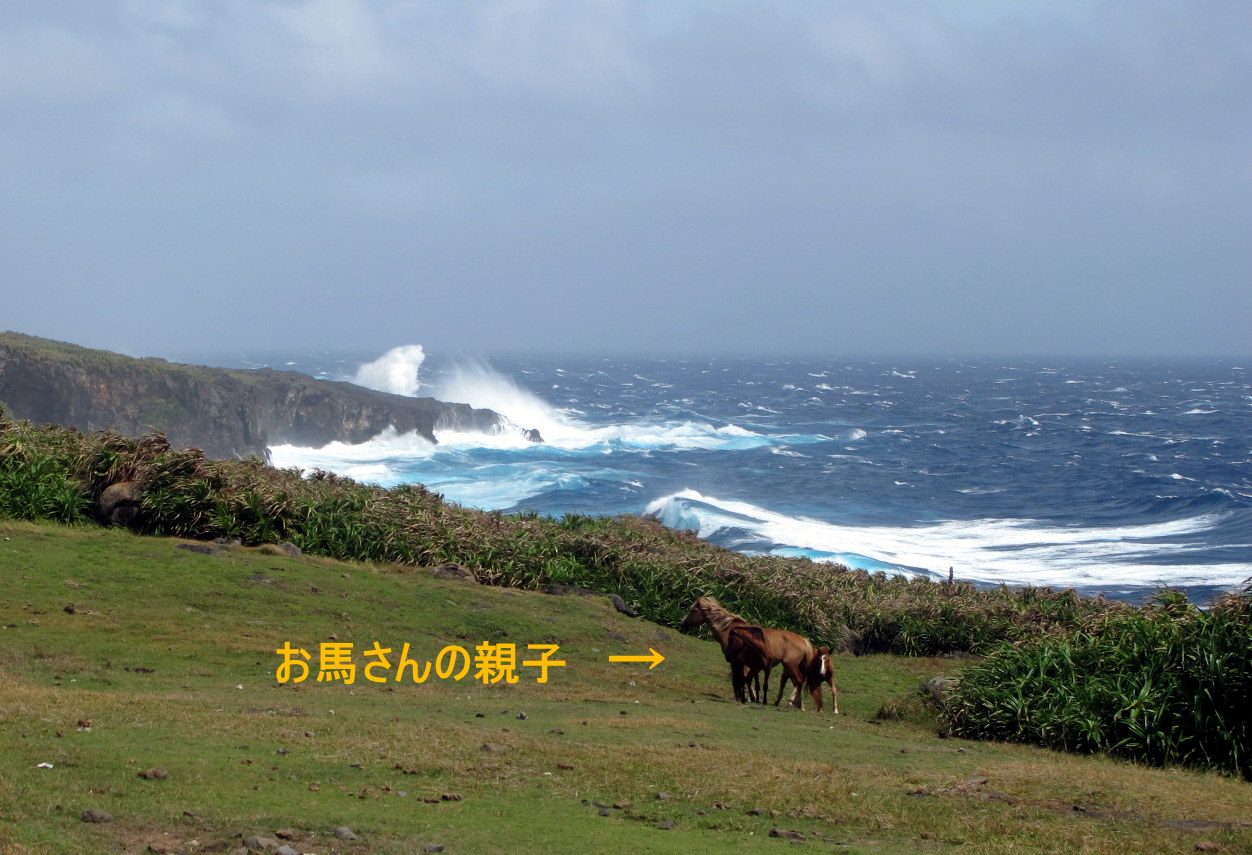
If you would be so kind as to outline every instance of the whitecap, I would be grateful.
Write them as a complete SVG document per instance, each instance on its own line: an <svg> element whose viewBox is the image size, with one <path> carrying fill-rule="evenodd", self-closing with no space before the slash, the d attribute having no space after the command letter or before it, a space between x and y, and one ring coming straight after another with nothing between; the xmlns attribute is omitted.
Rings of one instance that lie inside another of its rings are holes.
<svg viewBox="0 0 1252 855"><path fill-rule="evenodd" d="M1056 587L1125 585L1152 586L1163 580L1175 585L1238 585L1252 574L1252 562L1200 565L1160 563L1163 555L1183 556L1206 548L1188 543L1184 538L1216 528L1226 518L1221 514L1206 514L1168 522L1129 526L1089 527L1049 526L1033 520L951 520L908 526L851 525L780 513L748 503L705 496L691 489L652 501L646 511L671 527L696 530L705 539L731 539L741 551L810 557L872 570L887 568L899 573L922 573L946 578L948 567L955 567L957 577L977 582L1044 585Z"/></svg>

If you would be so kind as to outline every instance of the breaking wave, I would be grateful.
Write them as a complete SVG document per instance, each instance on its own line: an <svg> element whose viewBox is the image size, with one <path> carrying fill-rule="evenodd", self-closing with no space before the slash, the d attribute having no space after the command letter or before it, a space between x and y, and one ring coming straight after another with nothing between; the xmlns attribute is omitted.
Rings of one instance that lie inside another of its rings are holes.
<svg viewBox="0 0 1252 855"><path fill-rule="evenodd" d="M838 523L779 513L747 503L710 497L685 489L650 503L645 511L669 527L694 530L703 538L742 551L839 563L859 569L921 574L945 579L950 566L958 578L977 582L1087 587L1111 586L1150 587L1158 584L1232 586L1241 583L1250 573L1247 563L1162 564L1163 551L1180 557L1207 548L1194 539L1221 526L1230 514L1205 514L1164 523L1083 528L1050 525L1034 520L985 519L937 522L910 526L872 526Z"/></svg>

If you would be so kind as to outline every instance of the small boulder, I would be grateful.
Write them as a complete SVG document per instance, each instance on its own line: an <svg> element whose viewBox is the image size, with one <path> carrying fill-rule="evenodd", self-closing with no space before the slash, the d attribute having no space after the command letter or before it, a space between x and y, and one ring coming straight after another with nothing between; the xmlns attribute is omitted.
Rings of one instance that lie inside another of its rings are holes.
<svg viewBox="0 0 1252 855"><path fill-rule="evenodd" d="M265 544L258 548L258 552L265 555L283 557L297 557L302 555L302 550L293 543L288 541L280 544Z"/></svg>
<svg viewBox="0 0 1252 855"><path fill-rule="evenodd" d="M107 823L113 821L113 816L109 813L105 811L94 809L89 809L84 811L81 817L83 822L92 823Z"/></svg>
<svg viewBox="0 0 1252 855"><path fill-rule="evenodd" d="M477 578L473 571L463 565L456 563L448 563L435 567L432 571L432 575L436 578L477 584Z"/></svg>
<svg viewBox="0 0 1252 855"><path fill-rule="evenodd" d="M257 835L253 835L244 838L243 842L245 847L250 850L267 850L277 848L280 844L278 839Z"/></svg>
<svg viewBox="0 0 1252 855"><path fill-rule="evenodd" d="M177 548L200 554L209 555L220 555L225 549L216 545L207 543L178 543Z"/></svg>
<svg viewBox="0 0 1252 855"><path fill-rule="evenodd" d="M959 681L956 677L938 675L929 679L921 686L921 690L938 705L943 705L946 700Z"/></svg>
<svg viewBox="0 0 1252 855"><path fill-rule="evenodd" d="M104 489L97 500L97 517L102 524L129 527L140 514L142 507L142 489L138 483L133 481L123 481L112 484Z"/></svg>

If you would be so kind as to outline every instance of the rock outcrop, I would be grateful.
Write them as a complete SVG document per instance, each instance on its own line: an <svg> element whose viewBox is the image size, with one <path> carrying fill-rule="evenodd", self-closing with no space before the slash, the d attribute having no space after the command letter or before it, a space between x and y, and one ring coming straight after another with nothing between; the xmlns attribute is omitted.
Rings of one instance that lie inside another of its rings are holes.
<svg viewBox="0 0 1252 855"><path fill-rule="evenodd" d="M258 456L267 459L270 445L289 444L319 447L333 441L356 443L368 440L390 427L401 433L414 432L433 443L438 429L495 433L517 430L538 441L538 432L526 432L493 411L427 398L412 398L380 392L344 382L321 380L296 372L272 370L232 370L173 363L153 358L140 359L14 333L0 333L0 404L11 417L91 431L112 429L129 436L162 431L174 447L195 446L212 458Z"/></svg>

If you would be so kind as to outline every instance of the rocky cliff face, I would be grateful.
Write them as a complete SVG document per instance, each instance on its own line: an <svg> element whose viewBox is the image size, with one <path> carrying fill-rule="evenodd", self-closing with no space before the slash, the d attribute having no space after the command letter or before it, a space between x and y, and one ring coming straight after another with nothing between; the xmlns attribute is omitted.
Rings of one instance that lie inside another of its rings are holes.
<svg viewBox="0 0 1252 855"><path fill-rule="evenodd" d="M160 359L138 359L14 333L0 333L0 403L10 416L35 422L72 426L89 431L112 429L129 436L161 430L174 446L197 446L210 457L267 456L268 446L288 443L317 447L332 441L364 442L390 426L402 433L415 432L434 443L438 428L492 433L519 429L495 412L428 398L411 398L374 391L347 383L318 380L297 372L269 370L239 371L170 363Z"/></svg>

